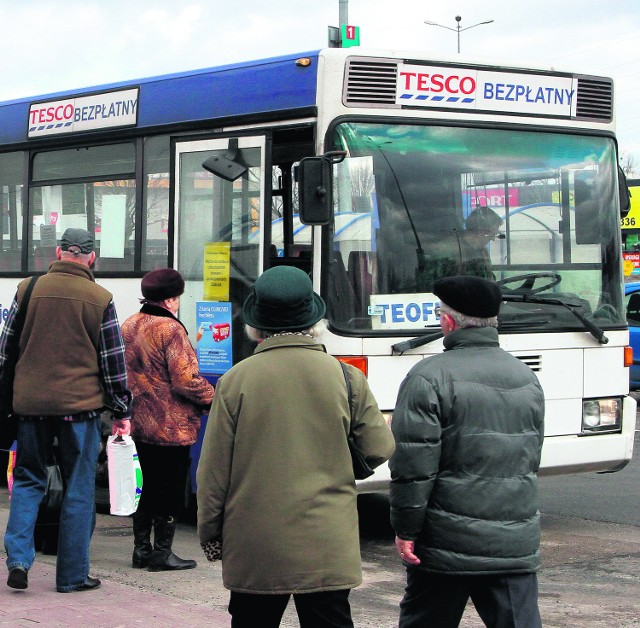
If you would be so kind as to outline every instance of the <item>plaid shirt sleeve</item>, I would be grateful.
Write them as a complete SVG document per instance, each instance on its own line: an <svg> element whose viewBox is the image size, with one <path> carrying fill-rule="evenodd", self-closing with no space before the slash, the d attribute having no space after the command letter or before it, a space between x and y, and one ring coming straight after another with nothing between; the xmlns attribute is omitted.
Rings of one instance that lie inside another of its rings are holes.
<svg viewBox="0 0 640 628"><path fill-rule="evenodd" d="M15 296L10 307L7 318L4 323L2 333L0 336L0 377L2 377L6 360L8 356L7 352L10 344L11 343L15 333L14 326L15 328L15 320L17 312L17 299Z"/></svg>
<svg viewBox="0 0 640 628"><path fill-rule="evenodd" d="M99 356L102 382L107 398L107 405L114 413L113 419L130 419L132 395L128 386L125 359L125 347L113 301L111 301L105 311L103 317L100 334Z"/></svg>

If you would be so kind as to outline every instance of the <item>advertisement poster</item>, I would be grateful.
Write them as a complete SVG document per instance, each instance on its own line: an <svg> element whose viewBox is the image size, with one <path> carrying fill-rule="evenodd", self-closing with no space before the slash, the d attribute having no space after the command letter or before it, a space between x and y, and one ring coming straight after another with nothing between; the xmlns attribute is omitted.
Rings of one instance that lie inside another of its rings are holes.
<svg viewBox="0 0 640 628"><path fill-rule="evenodd" d="M230 253L230 242L211 242L204 245L204 298L210 300L228 301L229 297Z"/></svg>
<svg viewBox="0 0 640 628"><path fill-rule="evenodd" d="M231 328L232 314L231 302L199 301L196 304L196 322L197 326L196 345L196 351L201 375L223 374L232 367L232 332Z"/></svg>

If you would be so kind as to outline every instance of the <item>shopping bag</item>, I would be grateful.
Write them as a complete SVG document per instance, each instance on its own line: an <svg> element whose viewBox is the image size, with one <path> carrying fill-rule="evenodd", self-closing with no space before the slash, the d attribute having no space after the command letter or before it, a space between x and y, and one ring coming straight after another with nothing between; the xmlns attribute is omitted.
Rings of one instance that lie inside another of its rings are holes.
<svg viewBox="0 0 640 628"><path fill-rule="evenodd" d="M133 439L129 436L112 435L108 438L107 448L110 506L110 514L126 516L133 514L137 509L142 490L143 480L137 452Z"/></svg>
<svg viewBox="0 0 640 628"><path fill-rule="evenodd" d="M15 439L8 452L7 479L7 483L8 489L9 497L10 499L13 487L13 475L16 462L17 450L17 442Z"/></svg>

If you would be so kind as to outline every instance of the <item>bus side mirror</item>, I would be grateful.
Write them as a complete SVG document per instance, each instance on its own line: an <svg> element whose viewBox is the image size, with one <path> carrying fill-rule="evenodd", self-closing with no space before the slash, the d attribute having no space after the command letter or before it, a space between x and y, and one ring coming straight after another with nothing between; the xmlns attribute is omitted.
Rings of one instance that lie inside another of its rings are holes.
<svg viewBox="0 0 640 628"><path fill-rule="evenodd" d="M331 219L333 208L333 194L332 167L334 163L340 163L347 154L343 151L333 151L319 157L302 158L298 166L299 198L299 209L300 221L307 225L328 225Z"/></svg>
<svg viewBox="0 0 640 628"><path fill-rule="evenodd" d="M231 138L229 142L229 148L223 154L215 154L207 159L202 163L202 167L209 172L227 181L233 182L247 171L247 166L243 163L241 151L238 147L238 142L236 138Z"/></svg>
<svg viewBox="0 0 640 628"><path fill-rule="evenodd" d="M620 202L620 212L621 218L625 218L629 212L631 208L630 198L631 194L626 177L622 168L618 165L618 182Z"/></svg>

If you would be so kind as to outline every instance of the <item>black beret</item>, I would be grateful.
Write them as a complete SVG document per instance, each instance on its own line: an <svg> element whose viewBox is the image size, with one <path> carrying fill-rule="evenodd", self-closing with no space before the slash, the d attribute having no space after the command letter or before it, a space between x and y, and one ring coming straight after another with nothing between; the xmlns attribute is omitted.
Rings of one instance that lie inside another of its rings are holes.
<svg viewBox="0 0 640 628"><path fill-rule="evenodd" d="M437 280L434 284L433 293L445 304L463 315L479 318L490 318L498 315L502 297L500 287L494 282L480 277L464 276L452 276Z"/></svg>
<svg viewBox="0 0 640 628"><path fill-rule="evenodd" d="M143 297L147 300L153 302L160 302L183 294L185 285L184 280L178 271L170 268L164 268L151 271L144 275L141 282L141 289Z"/></svg>

